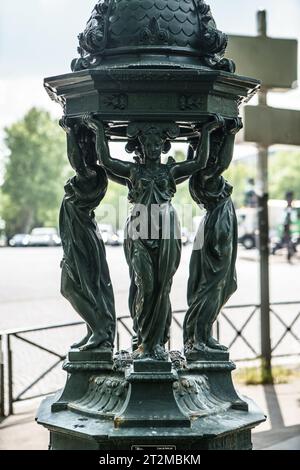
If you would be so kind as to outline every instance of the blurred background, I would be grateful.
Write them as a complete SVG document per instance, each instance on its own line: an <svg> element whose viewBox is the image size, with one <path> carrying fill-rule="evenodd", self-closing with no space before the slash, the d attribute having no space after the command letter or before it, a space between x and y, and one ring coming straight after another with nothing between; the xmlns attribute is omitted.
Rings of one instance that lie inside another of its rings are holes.
<svg viewBox="0 0 300 470"><path fill-rule="evenodd" d="M71 306L60 295L60 263L62 251L58 228L58 215L66 181L72 175L66 154L65 135L57 124L62 112L60 106L52 102L43 87L43 78L69 72L71 60L77 56L77 35L84 27L96 0L28 0L22 3L2 0L0 7L0 331L2 357L0 372L0 412L3 422L0 426L0 448L44 448L47 435L16 439L16 429L23 429L17 417L25 413L27 426L32 426L33 412L24 407L34 403L32 399L57 390L63 385L65 377L60 367L70 344L80 337L84 328ZM258 431L257 448L265 448L288 439L294 439L294 447L300 445L299 377L300 327L300 91L297 86L298 58L296 41L257 44L252 40L273 38L298 40L300 35L300 0L255 0L210 0L217 27L230 35L228 55L236 60L238 73L243 74L251 67L253 77L262 79L262 92L250 102L252 108L241 110L245 120L245 128L238 140L232 165L225 175L234 187L233 197L237 212L239 227L239 252L237 265L239 288L223 311L215 328L215 333L223 343L230 347L232 359L240 365L234 379L273 416ZM106 247L114 288L118 318L117 348L122 350L130 347L132 327L127 304L129 277L123 250L123 229L127 214L126 189L110 183L109 190L96 216ZM177 191L175 202L182 219L182 240L184 245L181 265L174 279L172 298L174 316L170 348L181 349L182 326L186 302L186 288L192 243L204 210L193 205L192 209L182 209L191 203L187 183ZM176 144L169 153L178 159L185 159L186 147ZM115 143L111 148L113 155L126 158L123 146ZM267 11L267 17L256 13L262 8ZM281 429L284 435L277 436L275 429Z"/></svg>

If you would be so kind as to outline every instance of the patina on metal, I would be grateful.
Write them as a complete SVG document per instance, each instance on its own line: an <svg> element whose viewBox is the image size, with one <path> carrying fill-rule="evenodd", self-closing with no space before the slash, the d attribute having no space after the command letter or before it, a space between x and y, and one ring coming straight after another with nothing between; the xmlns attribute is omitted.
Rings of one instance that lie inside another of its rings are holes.
<svg viewBox="0 0 300 470"><path fill-rule="evenodd" d="M63 391L42 403L37 420L51 431L51 449L130 449L147 445L185 450L218 449L251 449L251 428L265 419L251 400L239 396L233 386L231 373L235 366L229 359L229 352L211 336L211 328L221 309L236 288L235 264L237 244L235 211L230 197L232 188L221 175L231 163L235 136L242 126L239 116L239 104L250 99L260 85L256 80L236 75L233 61L224 58L228 37L217 29L209 6L202 0L102 0L97 3L83 33L79 35L79 57L72 61L72 73L44 79L49 96L64 107L63 126L67 132L69 160L77 175L67 184L61 215L64 255L61 291L87 323L88 336L70 350L64 368L68 373L67 383ZM127 186L128 196L133 208L126 225L125 253L131 281L129 303L136 338L130 351L112 354L115 319L113 295L103 244L95 225L93 210L101 201L107 189L108 178ZM179 222L172 201L177 185L189 180L192 199L208 209L204 224L199 229L201 243L196 239L191 262L188 286L188 308L184 325L185 355L167 349L172 313L170 298L173 277L180 263L181 247ZM166 164L161 163L161 154L169 153L175 141L186 142L189 146L186 160L179 163L170 155ZM134 160L111 158L109 146L114 140L125 141L127 153L135 153ZM141 206L145 212L141 223ZM141 233L136 238L137 224Z"/></svg>
<svg viewBox="0 0 300 470"><path fill-rule="evenodd" d="M136 63L148 63L152 68L156 63L159 65L176 66L176 64L201 65L216 69L234 72L235 68L234 63L229 59L223 59L227 45L227 36L217 29L209 6L202 0L144 0L104 0L98 2L94 9L84 32L79 35L79 46L78 51L81 57L72 61L71 68L76 71L94 68L100 65L118 65L122 63L130 67Z"/></svg>
<svg viewBox="0 0 300 470"><path fill-rule="evenodd" d="M198 171L190 180L190 190L192 198L199 204L203 204L206 210L206 216L199 228L194 244L190 265L190 274L187 294L189 307L185 317L184 328L184 341L185 351L188 356L194 353L207 353L226 350L226 347L218 343L212 336L213 325L222 308L237 288L237 284L235 267L237 255L237 220L234 207L231 199L232 187L221 175L230 165L233 155L235 135L241 128L242 124L240 119L236 119L228 125L224 124L218 131L212 134L208 161L203 171Z"/></svg>
<svg viewBox="0 0 300 470"><path fill-rule="evenodd" d="M73 121L69 124L67 119L63 119L61 123L67 134L67 144L69 161L76 174L65 186L65 194L60 213L60 233L64 252L64 256L61 264L62 270L61 291L63 296L70 301L73 307L87 324L87 336L72 346L84 350L99 348L108 348L112 350L114 346L115 328L116 321L113 291L106 259L104 243L99 232L95 218L94 211L106 194L108 182L107 175L104 169L97 164L97 157L92 137L86 128Z"/></svg>

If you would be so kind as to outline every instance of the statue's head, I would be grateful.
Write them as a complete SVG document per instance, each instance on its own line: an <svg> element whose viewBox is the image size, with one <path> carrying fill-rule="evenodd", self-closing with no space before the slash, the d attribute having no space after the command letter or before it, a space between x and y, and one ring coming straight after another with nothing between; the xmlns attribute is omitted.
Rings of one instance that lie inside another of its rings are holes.
<svg viewBox="0 0 300 470"><path fill-rule="evenodd" d="M141 155L144 159L159 160L162 153L168 153L171 147L171 143L170 142L178 137L180 133L179 127L174 123L142 123L130 123L127 130L127 135L129 139L127 150L129 152L135 151Z"/></svg>

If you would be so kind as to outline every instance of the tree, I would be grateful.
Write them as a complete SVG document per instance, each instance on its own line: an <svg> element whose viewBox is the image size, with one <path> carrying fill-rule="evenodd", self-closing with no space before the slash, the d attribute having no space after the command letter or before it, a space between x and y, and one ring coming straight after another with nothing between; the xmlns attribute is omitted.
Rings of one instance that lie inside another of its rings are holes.
<svg viewBox="0 0 300 470"><path fill-rule="evenodd" d="M269 158L269 195L270 199L285 199L287 191L290 191L294 192L294 198L300 200L300 150L289 150L282 152L270 153ZM245 162L237 161L239 162L233 162L231 166L224 175L233 186L233 199L237 207L243 206L245 199L245 193L247 182L250 178L256 179L256 165Z"/></svg>
<svg viewBox="0 0 300 470"><path fill-rule="evenodd" d="M230 167L224 174L224 176L233 187L233 193L232 197L235 205L238 208L244 205L245 201L245 194L247 182L251 177L255 179L256 173L256 165L249 165L248 163L237 161L232 163Z"/></svg>
<svg viewBox="0 0 300 470"><path fill-rule="evenodd" d="M68 170L64 132L59 127L57 122L51 118L49 113L40 109L32 108L21 120L15 123L10 127L5 129L5 143L9 153L5 163L4 183L2 187L3 202L2 215L6 223L8 237L18 232L27 233L35 226L52 225L57 225L59 207L63 194L63 189Z"/></svg>
<svg viewBox="0 0 300 470"><path fill-rule="evenodd" d="M288 150L290 151L278 152L270 157L269 187L270 197L272 199L285 199L287 192L292 191L294 194L294 198L298 200L300 199L300 150Z"/></svg>
<svg viewBox="0 0 300 470"><path fill-rule="evenodd" d="M108 190L105 197L96 211L96 217L99 224L108 224L112 225L114 229L121 229L124 227L128 214L128 201L127 203L128 190L127 186L122 186L116 183L109 180Z"/></svg>

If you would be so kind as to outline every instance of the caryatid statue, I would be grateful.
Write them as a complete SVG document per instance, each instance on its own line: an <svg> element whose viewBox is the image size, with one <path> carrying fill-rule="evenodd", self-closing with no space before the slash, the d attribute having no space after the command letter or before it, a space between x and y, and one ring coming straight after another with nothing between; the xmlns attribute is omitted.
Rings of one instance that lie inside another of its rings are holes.
<svg viewBox="0 0 300 470"><path fill-rule="evenodd" d="M138 341L138 347L134 354L134 358L151 358L165 361L168 357L165 348L169 335L172 313L169 295L171 289L173 277L180 263L181 249L181 233L179 221L171 201L176 191L176 184L206 168L210 152L211 133L224 124L223 119L217 115L208 119L202 128L194 159L178 163L169 159L168 164L162 164L161 157L166 142L179 136L179 127L174 123L130 123L126 132L130 139L138 139L141 150L141 156L135 163L116 159L111 157L103 123L95 117L85 117L86 125L96 133L96 146L99 162L108 170L120 178L127 180L130 188L129 199L133 205L132 212L127 222L125 241L125 254L129 266L131 281L129 304Z"/></svg>
<svg viewBox="0 0 300 470"><path fill-rule="evenodd" d="M237 221L234 206L231 199L232 187L224 178L222 174L230 165L233 155L235 135L242 127L242 120L238 118L227 122L211 135L210 152L206 167L193 175L190 180L190 192L192 197L197 204L202 204L206 210L206 215L200 226L195 240L190 263L190 272L187 293L189 307L184 320L184 347L186 353L195 352L202 352L227 351L226 347L220 344L212 337L212 328L222 308L237 288L235 264L237 256Z"/></svg>
<svg viewBox="0 0 300 470"><path fill-rule="evenodd" d="M86 323L87 327L87 335L79 342L73 345L72 348L79 348L83 351L97 348L113 350L116 324L114 298L113 290L106 258L105 246L98 228L94 212L106 194L108 183L107 175L105 169L98 164L93 133L88 129L77 119L61 119L61 125L67 133L67 151L70 164L77 174L68 181L65 187L65 194L60 213L60 232L64 253L62 264L61 292L63 296L70 301L73 307Z"/></svg>

